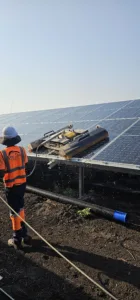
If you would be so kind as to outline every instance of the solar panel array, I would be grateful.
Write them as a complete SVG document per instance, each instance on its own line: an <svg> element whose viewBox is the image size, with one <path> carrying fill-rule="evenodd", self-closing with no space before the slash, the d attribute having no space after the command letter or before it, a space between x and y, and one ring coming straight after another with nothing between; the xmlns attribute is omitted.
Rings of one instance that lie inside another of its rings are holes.
<svg viewBox="0 0 140 300"><path fill-rule="evenodd" d="M41 137L49 130L57 130L71 123L73 124L75 129L90 129L98 124L108 130L110 139L107 144L95 149L93 148L91 152L87 154L84 158L92 160L96 160L119 163L132 164L140 165L140 100L126 101L102 104L98 104L85 106L39 111L16 113L12 114L0 115L0 132L4 126L11 125L16 127L22 138L22 145L25 147L32 141Z"/></svg>

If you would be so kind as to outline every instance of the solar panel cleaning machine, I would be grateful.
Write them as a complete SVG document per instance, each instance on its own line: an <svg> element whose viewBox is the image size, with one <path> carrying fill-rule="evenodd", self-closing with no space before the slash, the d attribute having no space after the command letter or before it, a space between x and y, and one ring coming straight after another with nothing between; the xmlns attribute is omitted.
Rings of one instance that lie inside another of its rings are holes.
<svg viewBox="0 0 140 300"><path fill-rule="evenodd" d="M96 128L89 131L89 130L78 129L76 130L73 129L73 125L69 125L57 131L56 132L52 131L45 133L43 137L40 139L30 143L28 147L29 152L38 152L43 150L46 154L58 155L67 159L69 159L77 155L78 154L83 152L91 147L96 145L108 139L108 133L106 129L99 127L101 126L96 126Z"/></svg>

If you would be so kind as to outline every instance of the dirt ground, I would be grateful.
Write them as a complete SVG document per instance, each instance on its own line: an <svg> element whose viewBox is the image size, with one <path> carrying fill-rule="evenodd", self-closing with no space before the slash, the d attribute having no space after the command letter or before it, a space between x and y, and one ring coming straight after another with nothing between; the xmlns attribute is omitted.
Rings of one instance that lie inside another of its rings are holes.
<svg viewBox="0 0 140 300"><path fill-rule="evenodd" d="M77 209L70 206L61 204L30 194L25 195L27 221L32 226L62 253L90 276L116 296L120 300L128 299L129 300L140 300L140 235L139 230L127 228L125 226L94 216L88 219L77 216ZM9 213L7 207L1 202L0 209L0 222L1 226L0 235L0 274L3 278L0 282L0 286L8 292L17 300L23 299L52 300L71 300L80 300L95 300L110 299L106 295L81 275L76 272L71 266L51 250L32 233L31 234L34 239L32 248L28 248L23 251L17 251L8 248L7 241L11 234L11 224L9 218Z"/></svg>

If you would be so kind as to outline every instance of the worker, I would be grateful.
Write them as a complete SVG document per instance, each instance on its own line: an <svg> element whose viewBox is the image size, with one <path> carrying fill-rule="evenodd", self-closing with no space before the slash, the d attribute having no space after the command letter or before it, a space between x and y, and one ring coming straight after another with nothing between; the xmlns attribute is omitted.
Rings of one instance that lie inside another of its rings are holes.
<svg viewBox="0 0 140 300"><path fill-rule="evenodd" d="M21 141L21 138L14 127L8 126L3 129L1 138L0 139L1 144L5 145L6 147L5 149L0 151L0 171L2 171L3 178L5 189L6 198L8 203L15 212L19 214L23 220L25 220L24 201L24 196L26 188L26 165L28 161L26 152L24 148L16 145ZM8 245L17 249L25 245L31 245L31 237L27 233L27 229L23 221L16 215L10 210L10 217L12 222L13 236L12 238L8 240Z"/></svg>

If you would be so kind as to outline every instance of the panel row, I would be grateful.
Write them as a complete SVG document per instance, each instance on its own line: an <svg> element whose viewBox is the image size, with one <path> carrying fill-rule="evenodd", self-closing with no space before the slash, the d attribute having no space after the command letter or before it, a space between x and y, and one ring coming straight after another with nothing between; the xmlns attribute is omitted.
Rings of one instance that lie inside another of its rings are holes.
<svg viewBox="0 0 140 300"><path fill-rule="evenodd" d="M98 104L78 107L74 107L58 109L47 110L27 112L0 115L0 123L9 125L8 124L15 125L19 123L29 123L52 122L59 121L66 122L88 120L101 120L105 118L111 118L112 116L116 116L113 118L122 117L127 117L127 118L131 117L135 117L139 116L139 114L135 108L131 109L128 109L126 113L126 107L132 107L129 105L134 105L132 101L126 101L122 102L110 103L102 104Z"/></svg>
<svg viewBox="0 0 140 300"><path fill-rule="evenodd" d="M90 130L98 124L108 130L110 142L111 141L122 133L134 123L135 119L140 117L140 99L135 101L129 101L112 103L91 105L87 106L75 107L59 109L39 111L28 112L0 115L0 132L4 126L10 124L16 127L22 138L21 146L22 145L26 147L32 141L41 137L48 131L53 130L55 131L71 123L73 123L75 129L81 128L82 129L90 129ZM140 164L140 157L139 153L140 145L140 121L132 127L122 136L118 138L115 142L110 145L98 155L96 157L97 160L116 162L131 163ZM102 148L103 150L104 144L100 144L100 148L94 146L90 153L85 155L86 158L90 158Z"/></svg>
<svg viewBox="0 0 140 300"><path fill-rule="evenodd" d="M23 136L23 140L24 144L25 146L25 144L29 135L30 139L35 139L39 138L44 135L47 131L60 129L65 126L69 124L68 122L44 122L40 123L24 123L26 124L18 123L16 127L20 135ZM92 121L81 121L73 122L72 125L73 123L75 129L88 129L92 130L96 125L99 125L105 128L108 132L110 137L115 135L115 136L120 134L121 133L127 128L133 124L134 120L132 119L124 119L120 120L105 120L100 122ZM128 133L132 134L132 132L135 133L135 130L139 131L139 129L140 123L137 123ZM0 132L5 124L0 123Z"/></svg>

